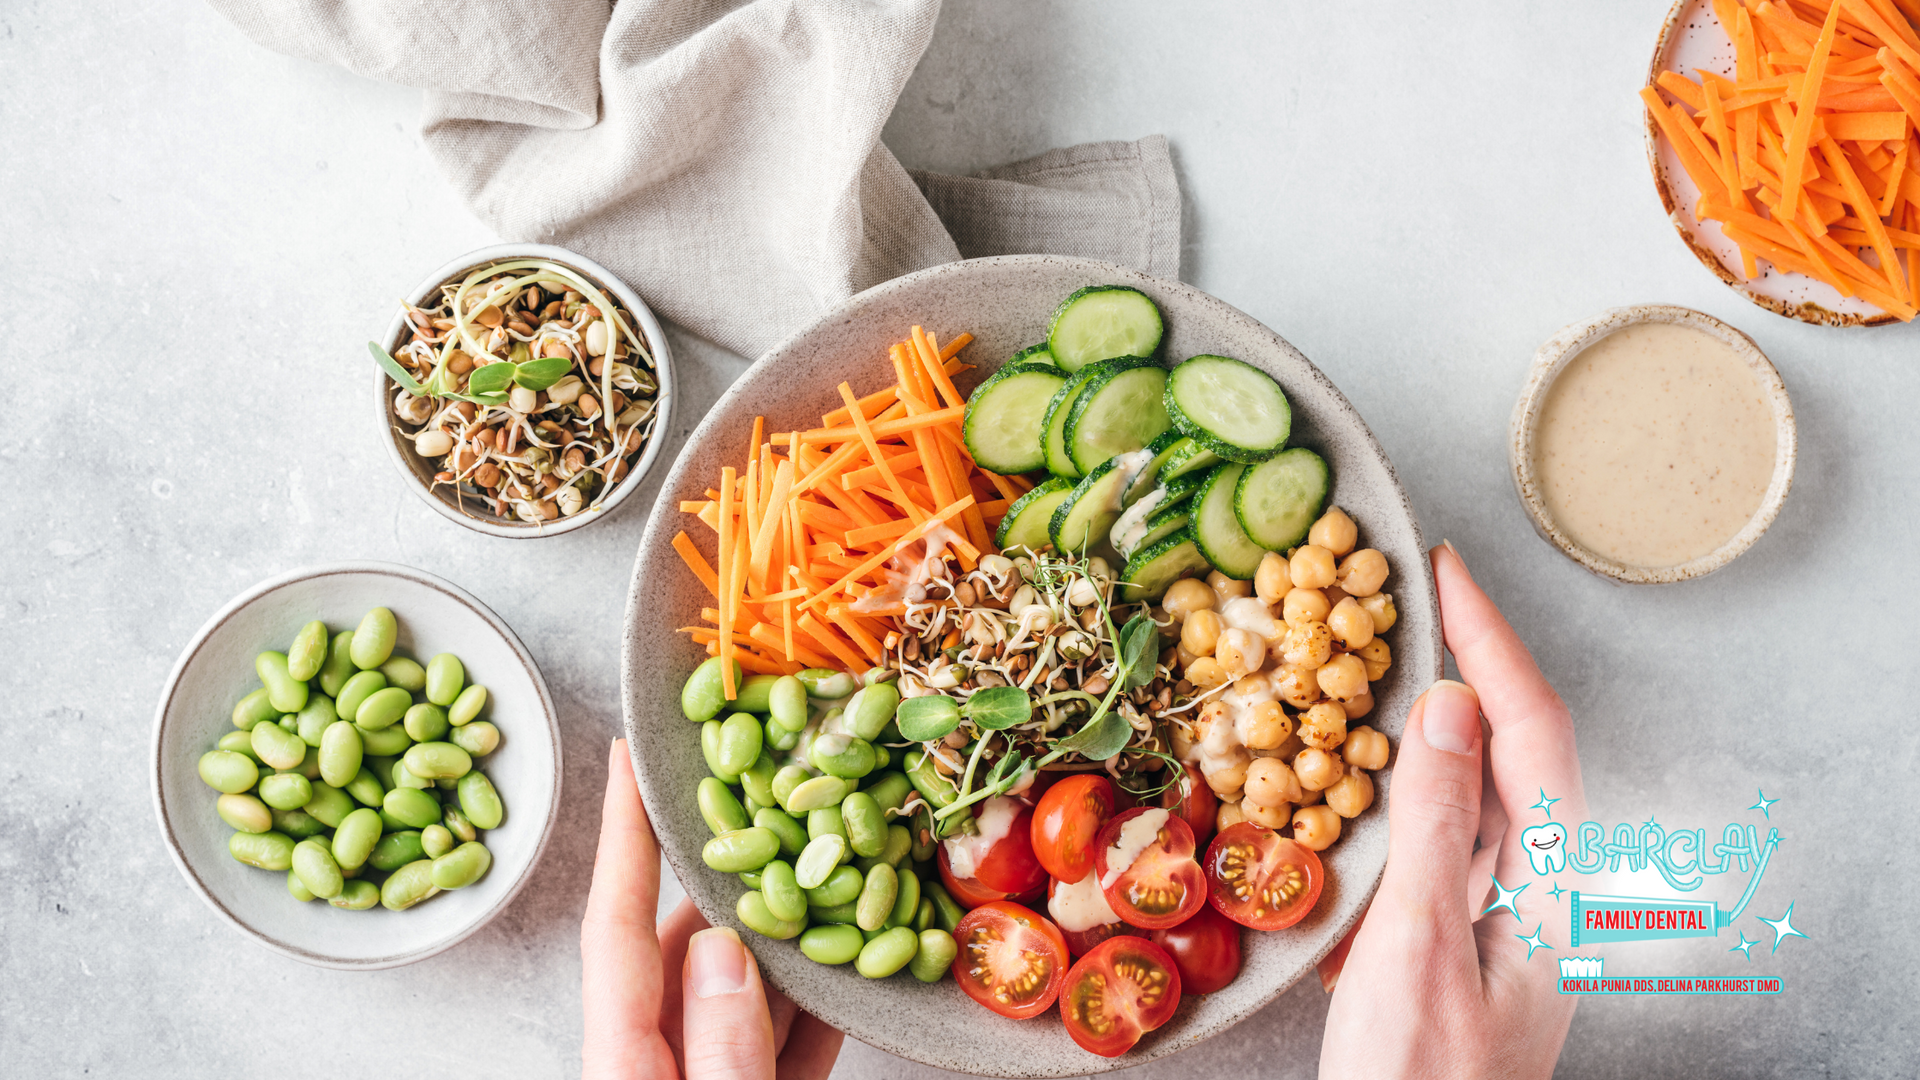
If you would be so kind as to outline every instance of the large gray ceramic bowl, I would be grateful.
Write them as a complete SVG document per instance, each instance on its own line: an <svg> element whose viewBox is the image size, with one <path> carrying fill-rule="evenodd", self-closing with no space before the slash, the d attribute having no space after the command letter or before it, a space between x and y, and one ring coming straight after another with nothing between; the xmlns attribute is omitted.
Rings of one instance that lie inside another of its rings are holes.
<svg viewBox="0 0 1920 1080"><path fill-rule="evenodd" d="M712 556L708 530L674 508L682 499L698 499L726 464L739 464L755 415L766 415L769 432L818 422L820 414L841 404L834 388L844 379L860 394L893 383L887 348L920 324L946 342L964 331L976 336L961 356L976 367L961 382L967 390L1014 352L1043 338L1053 309L1076 288L1094 284L1126 284L1154 297L1166 316L1165 356L1175 361L1201 352L1231 355L1263 368L1278 380L1294 404L1294 443L1314 448L1332 465L1335 501L1360 523L1362 541L1388 556L1400 621L1387 636L1396 662L1376 691L1377 708L1370 720L1397 742L1413 699L1442 673L1436 598L1416 520L1387 456L1343 395L1293 346L1249 316L1191 287L1101 262L1052 256L1006 256L944 265L903 277L858 295L772 350L734 384L695 431L667 479L639 551L628 601L623 677L625 719L639 785L668 860L691 898L710 922L742 928L733 911L743 888L737 877L708 870L699 853L709 835L692 797L698 780L707 774L695 729L679 710L679 688L705 651L675 629L694 624L708 597L668 545L683 527ZM971 1002L950 979L928 986L905 976L870 982L848 967L828 968L804 958L795 945L747 934L766 978L808 1011L865 1043L938 1068L1005 1077L1069 1077L1137 1065L1194 1045L1256 1012L1308 972L1354 924L1375 890L1386 858L1391 769L1378 775L1378 800L1325 855L1330 881L1314 913L1289 931L1244 934L1245 966L1239 978L1219 993L1184 999L1173 1020L1119 1059L1095 1057L1070 1041L1055 1010L1026 1021L1003 1020Z"/></svg>

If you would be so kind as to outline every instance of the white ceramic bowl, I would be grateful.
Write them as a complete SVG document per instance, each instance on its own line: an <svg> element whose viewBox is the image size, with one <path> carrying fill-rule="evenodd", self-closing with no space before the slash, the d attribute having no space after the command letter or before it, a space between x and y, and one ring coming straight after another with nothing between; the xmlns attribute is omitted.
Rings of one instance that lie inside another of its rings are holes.
<svg viewBox="0 0 1920 1080"><path fill-rule="evenodd" d="M500 619L466 591L423 571L384 563L345 563L296 570L258 584L227 603L196 633L175 664L159 699L152 742L151 781L161 835L187 882L222 918L264 946L306 963L340 969L376 969L403 965L437 954L468 937L505 909L526 882L544 849L556 818L561 785L561 743L551 697L527 649ZM501 745L481 763L506 806L504 822L481 836L494 857L490 872L471 887L441 894L405 912L338 910L321 901L298 903L286 891L285 876L233 861L226 848L231 829L215 814L217 793L198 778L197 760L233 727L229 716L236 701L259 685L252 662L261 650L284 650L301 626L317 617L335 631L354 628L369 608L388 606L398 617L398 653L424 661L443 651L460 656L471 680L487 686L490 699L483 715L502 731Z"/></svg>
<svg viewBox="0 0 1920 1080"><path fill-rule="evenodd" d="M1537 533L1573 561L1597 575L1627 584L1663 584L1694 579L1722 568L1751 547L1773 522L1790 490L1797 453L1797 435L1792 403L1777 370L1750 337L1737 329L1704 313L1675 305L1637 305L1612 309L1563 329L1539 348L1510 421L1510 466L1518 496ZM1540 413L1557 376L1587 347L1625 326L1650 322L1672 323L1698 330L1727 343L1748 366L1768 401L1776 432L1776 463L1760 505L1745 526L1712 552L1677 566L1652 568L1622 564L1581 546L1557 524L1548 510L1535 473L1535 439Z"/></svg>
<svg viewBox="0 0 1920 1080"><path fill-rule="evenodd" d="M457 504L447 487L433 487L434 463L416 452L410 440L396 428L391 408L396 386L382 369L374 367L376 416L391 458L409 482L409 486L439 514L469 529L489 535L512 538L533 538L559 535L607 518L642 484L658 458L672 419L674 380L671 351L661 326L639 295L600 264L574 252L552 245L526 243L489 246L458 257L428 275L407 299L415 307L436 295L443 284L460 280L484 264L524 258L541 258L564 264L610 293L631 313L654 358L659 389L653 432L642 450L639 461L598 508L536 525L496 515L475 499ZM409 339L412 331L402 312L395 312L383 342L390 355Z"/></svg>

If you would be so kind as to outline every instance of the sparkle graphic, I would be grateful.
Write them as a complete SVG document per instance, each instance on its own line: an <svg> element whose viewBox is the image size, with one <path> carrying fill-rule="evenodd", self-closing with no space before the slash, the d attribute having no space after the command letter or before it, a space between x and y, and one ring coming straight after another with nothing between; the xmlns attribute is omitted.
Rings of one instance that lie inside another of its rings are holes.
<svg viewBox="0 0 1920 1080"><path fill-rule="evenodd" d="M1540 936L1544 923L1536 926L1536 930L1530 935L1513 935L1528 945L1528 960L1536 949L1544 948L1552 951L1553 947L1544 942Z"/></svg>
<svg viewBox="0 0 1920 1080"><path fill-rule="evenodd" d="M1748 809L1761 809L1768 820L1770 820L1770 807L1781 800L1770 800L1765 797L1763 790L1757 788L1758 801Z"/></svg>
<svg viewBox="0 0 1920 1080"><path fill-rule="evenodd" d="M1771 952L1777 952L1779 945L1788 937L1799 937L1811 940L1809 936L1794 927L1791 922L1794 904L1790 902L1786 913L1777 920L1758 919L1764 924L1770 927L1776 935Z"/></svg>
<svg viewBox="0 0 1920 1080"><path fill-rule="evenodd" d="M1519 894L1529 887L1531 883L1524 883L1517 889L1507 889L1498 881L1497 877L1493 877L1492 882L1496 891L1496 896L1491 904L1482 912L1483 916L1503 908L1512 912L1518 920L1519 916L1515 902Z"/></svg>
<svg viewBox="0 0 1920 1080"><path fill-rule="evenodd" d="M1739 943L1727 951L1741 951L1750 963L1752 947L1760 943L1760 941L1746 939L1742 930L1739 934Z"/></svg>
<svg viewBox="0 0 1920 1080"><path fill-rule="evenodd" d="M1650 815L1650 816L1643 825L1653 825L1657 823L1654 816Z"/></svg>
<svg viewBox="0 0 1920 1080"><path fill-rule="evenodd" d="M1552 815L1551 806L1562 800L1557 798L1549 798L1544 791L1544 788L1539 788L1539 799L1535 804L1531 804L1531 808L1541 809L1551 821Z"/></svg>
<svg viewBox="0 0 1920 1080"><path fill-rule="evenodd" d="M1559 887L1556 879L1553 883L1553 887L1549 891L1549 895L1553 897L1557 905L1561 896L1567 891Z"/></svg>

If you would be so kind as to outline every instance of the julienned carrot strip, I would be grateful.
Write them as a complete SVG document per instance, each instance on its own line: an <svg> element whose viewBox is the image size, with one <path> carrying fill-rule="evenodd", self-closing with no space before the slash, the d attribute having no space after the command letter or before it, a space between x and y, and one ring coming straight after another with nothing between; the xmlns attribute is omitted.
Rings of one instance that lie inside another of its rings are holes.
<svg viewBox="0 0 1920 1080"><path fill-rule="evenodd" d="M771 564L776 535L784 530L773 526L783 518L792 484L793 472L791 463L783 460L777 467L768 495L768 507L778 506L782 513L778 515L769 514L760 533L755 536L751 560L764 586L767 579L767 569Z"/></svg>
<svg viewBox="0 0 1920 1080"><path fill-rule="evenodd" d="M823 646L844 664L844 670L857 671L863 666L863 660L858 651L833 630L820 621L809 611L798 618L798 627Z"/></svg>
<svg viewBox="0 0 1920 1080"><path fill-rule="evenodd" d="M717 576L715 570L709 565L686 533L681 530L670 543L696 578L717 599L719 592Z"/></svg>
<svg viewBox="0 0 1920 1080"><path fill-rule="evenodd" d="M917 325L912 331L916 346L920 352L921 358L941 395L949 407L958 408L964 404L964 399L938 359L937 351L923 329Z"/></svg>
<svg viewBox="0 0 1920 1080"><path fill-rule="evenodd" d="M844 530L856 527L860 524L850 516L833 507L816 502L796 500L794 504L796 512L803 524L827 530Z"/></svg>
<svg viewBox="0 0 1920 1080"><path fill-rule="evenodd" d="M1814 45L1800 93L1797 99L1793 127L1783 146L1788 158L1782 177L1783 183L1782 206L1790 217L1797 212L1811 144L1813 122L1826 66L1833 47L1841 5L1835 3L1830 9L1826 20Z"/></svg>
<svg viewBox="0 0 1920 1080"><path fill-rule="evenodd" d="M1905 132L1907 114L1903 111L1891 112L1836 113L1823 117L1829 137L1841 141L1889 141L1901 139Z"/></svg>
<svg viewBox="0 0 1920 1080"><path fill-rule="evenodd" d="M856 620L850 617L848 608L843 605L834 605L829 607L826 613L827 619L857 645L871 663L880 664L884 654L880 642L859 625Z"/></svg>
<svg viewBox="0 0 1920 1080"><path fill-rule="evenodd" d="M943 409L917 416L876 421L870 424L870 430L876 438L891 438L922 427L961 421L964 419L964 406ZM801 433L802 441L809 444L836 443L857 438L860 433L851 427L825 428Z"/></svg>
<svg viewBox="0 0 1920 1080"><path fill-rule="evenodd" d="M1675 150L1683 167L1699 190L1706 192L1720 186L1717 170L1709 163L1696 143L1700 136L1690 121L1676 112L1663 101L1654 87L1644 87L1640 93L1650 113Z"/></svg>
<svg viewBox="0 0 1920 1080"><path fill-rule="evenodd" d="M1902 180L1907 174L1906 168L1911 147L1911 142L1902 142L1891 166L1890 173L1884 179L1886 189L1878 208L1882 218L1893 219L1899 206L1902 187Z"/></svg>
<svg viewBox="0 0 1920 1080"><path fill-rule="evenodd" d="M876 416L894 401L894 388L890 387L858 399L863 415L871 419ZM844 406L822 415L822 427L830 427L846 423L849 415Z"/></svg>
<svg viewBox="0 0 1920 1080"><path fill-rule="evenodd" d="M797 661L811 666L831 668L835 666L832 660L826 655L804 644L796 644L793 653ZM784 642L780 634L767 624L759 624L754 628L753 639L771 649L784 649Z"/></svg>
<svg viewBox="0 0 1920 1080"><path fill-rule="evenodd" d="M1899 263L1892 244L1878 215L1877 208L1837 144L1830 138L1820 143L1819 148L1840 179L1849 196L1848 200L1859 216L1866 231L1873 241L1872 245L1881 263L1880 270L1893 295L1897 296L1904 292L1904 281L1900 279Z"/></svg>
<svg viewBox="0 0 1920 1080"><path fill-rule="evenodd" d="M717 596L720 605L717 622L719 634L719 656L721 660L723 695L729 701L738 695L733 677L732 660L733 605L737 587L732 575L733 534L735 530L734 510L736 472L731 465L722 468L718 507Z"/></svg>
<svg viewBox="0 0 1920 1080"><path fill-rule="evenodd" d="M877 525L848 530L844 535L848 544L857 547L865 547L875 543L883 542L903 534L911 528L913 524L910 520L901 519L881 523Z"/></svg>
<svg viewBox="0 0 1920 1080"><path fill-rule="evenodd" d="M950 360L963 348L973 340L973 335L963 332L941 349L938 357L943 363ZM948 368L948 374L954 374L952 370Z"/></svg>
<svg viewBox="0 0 1920 1080"><path fill-rule="evenodd" d="M856 570L844 576L826 589L802 603L802 607L812 607L824 602L830 594L839 592L854 581L882 565L908 544L921 540L930 532L974 504L973 496L969 495L940 510L915 526L881 551L860 564Z"/></svg>

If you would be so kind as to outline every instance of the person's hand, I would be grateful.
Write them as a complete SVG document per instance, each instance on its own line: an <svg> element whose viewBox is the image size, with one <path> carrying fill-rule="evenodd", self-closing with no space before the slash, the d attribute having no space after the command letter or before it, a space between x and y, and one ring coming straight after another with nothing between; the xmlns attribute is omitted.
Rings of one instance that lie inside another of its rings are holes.
<svg viewBox="0 0 1920 1080"><path fill-rule="evenodd" d="M1556 993L1557 969L1552 953L1529 959L1529 946L1519 938L1562 913L1538 886L1520 903L1524 924L1503 908L1484 917L1494 875L1507 885L1534 880L1518 838L1522 826L1547 820L1532 805L1541 791L1560 799L1554 819L1581 821L1585 806L1571 717L1526 650L1449 545L1431 552L1446 643L1466 684L1439 681L1412 706L1394 767L1389 815L1390 853L1379 891L1356 934L1333 992L1322 1048L1321 1077L1549 1077L1564 1042L1576 999ZM1491 735L1483 742L1482 713Z"/></svg>
<svg viewBox="0 0 1920 1080"><path fill-rule="evenodd" d="M589 1080L745 1079L820 1080L829 1074L841 1045L841 1033L798 1009L781 994L763 987L755 959L731 928L710 928L689 902L681 903L656 930L660 864L656 841L637 791L625 740L613 741L602 826L592 886L581 930L584 1029L583 1076Z"/></svg>

